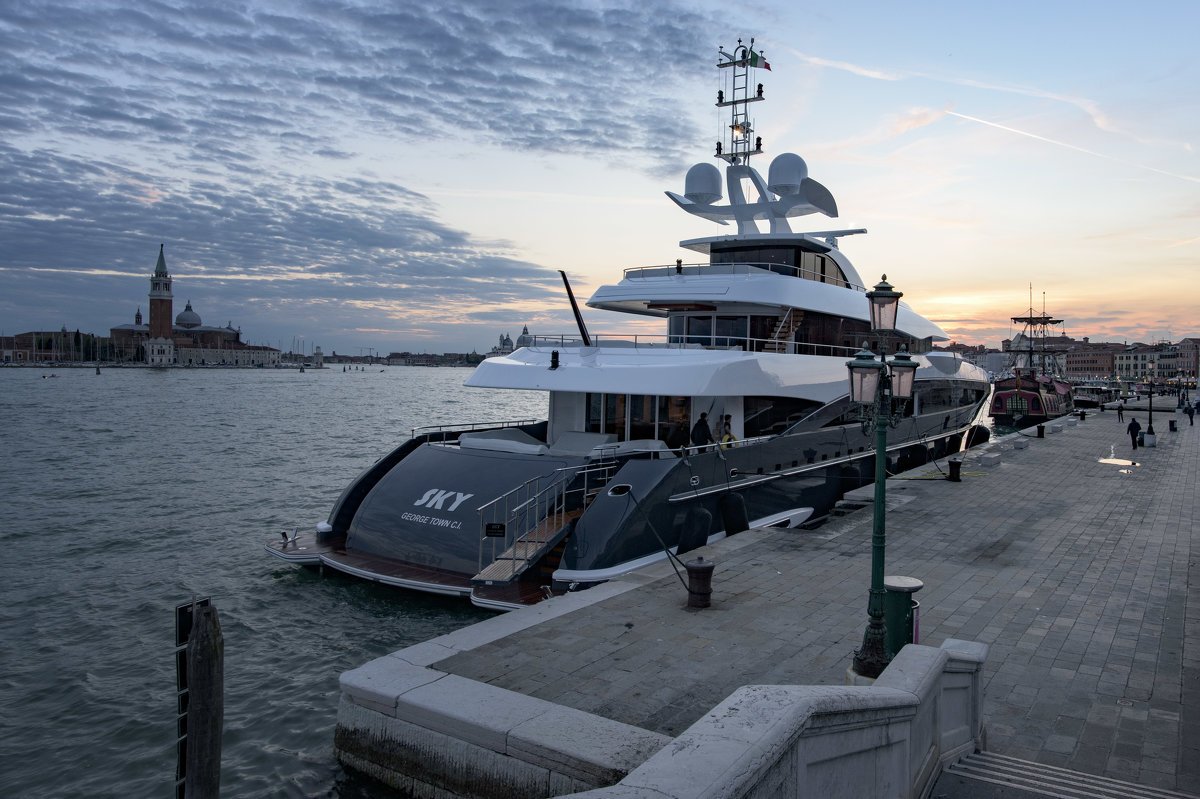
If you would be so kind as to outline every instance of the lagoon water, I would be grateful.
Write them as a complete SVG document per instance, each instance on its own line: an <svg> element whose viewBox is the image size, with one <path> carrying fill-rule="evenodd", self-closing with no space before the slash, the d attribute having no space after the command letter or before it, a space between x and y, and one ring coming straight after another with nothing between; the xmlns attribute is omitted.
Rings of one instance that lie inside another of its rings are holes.
<svg viewBox="0 0 1200 799"><path fill-rule="evenodd" d="M545 395L463 388L467 369L404 367L343 372L339 366L323 370L191 370L0 368L0 486L6 511L0 533L4 554L0 581L0 795L8 797L163 797L173 795L175 752L174 606L209 595L220 614L225 647L225 712L222 795L242 797L353 797L386 795L342 771L331 755L340 673L381 655L490 616L462 600L424 595L290 566L268 556L262 545L285 528L313 529L353 477L423 424L545 417Z"/></svg>

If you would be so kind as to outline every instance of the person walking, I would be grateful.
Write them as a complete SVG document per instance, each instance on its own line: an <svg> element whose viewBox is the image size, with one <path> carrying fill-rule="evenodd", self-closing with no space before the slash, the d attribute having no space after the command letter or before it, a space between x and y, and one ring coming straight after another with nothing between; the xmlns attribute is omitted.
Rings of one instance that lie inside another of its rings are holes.
<svg viewBox="0 0 1200 799"><path fill-rule="evenodd" d="M1189 426L1194 426L1194 420L1195 410L1192 405L1189 404L1185 406L1185 411L1189 418Z"/></svg>
<svg viewBox="0 0 1200 799"><path fill-rule="evenodd" d="M1131 418L1131 421L1127 427L1127 431L1130 435L1133 449L1136 450L1138 447L1138 436L1142 428L1135 418Z"/></svg>
<svg viewBox="0 0 1200 799"><path fill-rule="evenodd" d="M1118 421L1123 423L1124 401L1118 403L1117 409Z"/></svg>

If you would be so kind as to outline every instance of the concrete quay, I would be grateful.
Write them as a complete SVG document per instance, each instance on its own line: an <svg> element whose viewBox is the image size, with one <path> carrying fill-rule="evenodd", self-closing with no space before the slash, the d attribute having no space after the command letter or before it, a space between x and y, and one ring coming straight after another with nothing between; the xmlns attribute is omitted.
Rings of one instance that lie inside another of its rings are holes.
<svg viewBox="0 0 1200 799"><path fill-rule="evenodd" d="M1200 791L1200 550L1195 541L1200 433L1172 408L1155 410L1156 447L1133 450L1124 428L1132 414L1146 427L1143 412L1127 407L1123 424L1111 410L1049 424L1041 440L1027 430L963 454L962 482L949 482L944 461L888 480L888 573L920 578L920 643L935 647L958 640L985 644L983 715L987 752L1163 790ZM507 745L562 761L548 739L573 729L600 727L598 751L570 752L579 779L550 780L547 795L585 789L589 775L620 776L663 749L743 686L841 686L865 625L872 517L869 506L809 531L753 530L699 551L717 564L710 609L686 609L686 590L665 563L598 587L487 621L380 659L344 676L339 737L355 712L376 700L386 712L411 686L441 685L419 709L429 728L449 732L502 693L525 696L540 708L510 722L515 727L559 715L556 727L481 743L499 752ZM983 785L968 777L946 775L933 789L932 796L982 795ZM870 503L870 487L847 497ZM386 688L368 697L373 679Z"/></svg>

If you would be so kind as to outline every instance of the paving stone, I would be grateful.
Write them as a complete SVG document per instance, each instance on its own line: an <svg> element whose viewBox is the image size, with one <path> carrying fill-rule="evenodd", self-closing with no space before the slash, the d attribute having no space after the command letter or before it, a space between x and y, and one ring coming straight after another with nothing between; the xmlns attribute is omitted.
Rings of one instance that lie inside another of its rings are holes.
<svg viewBox="0 0 1200 799"><path fill-rule="evenodd" d="M1200 433L1190 425L1135 455L1136 467L1099 463L1129 443L1114 415L1104 415L1045 439L1026 438L1027 447L988 470L965 471L962 483L897 476L889 479L887 573L919 577L921 643L935 646L950 636L983 641L993 646L984 673L984 714L991 751L1104 776L1178 790L1195 790L1200 780L1200 548L1192 543L1200 528ZM868 505L810 531L750 531L701 551L715 562L713 608L688 612L681 584L665 567L661 578L434 664L437 669L518 692L556 694L553 701L666 735L677 735L741 684L840 684L865 629L872 511ZM996 454L1007 445L1003 440L986 445Z"/></svg>

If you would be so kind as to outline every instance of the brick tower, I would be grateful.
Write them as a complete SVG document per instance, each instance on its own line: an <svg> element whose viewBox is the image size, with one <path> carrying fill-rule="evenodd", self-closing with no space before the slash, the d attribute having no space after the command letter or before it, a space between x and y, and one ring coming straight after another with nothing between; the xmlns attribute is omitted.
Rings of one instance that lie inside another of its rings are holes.
<svg viewBox="0 0 1200 799"><path fill-rule="evenodd" d="M149 295L149 338L146 345L146 363L164 366L174 363L174 343L172 335L173 317L173 299L171 291L171 278L166 267L163 246L160 243L160 251L154 272L151 278L151 289Z"/></svg>

